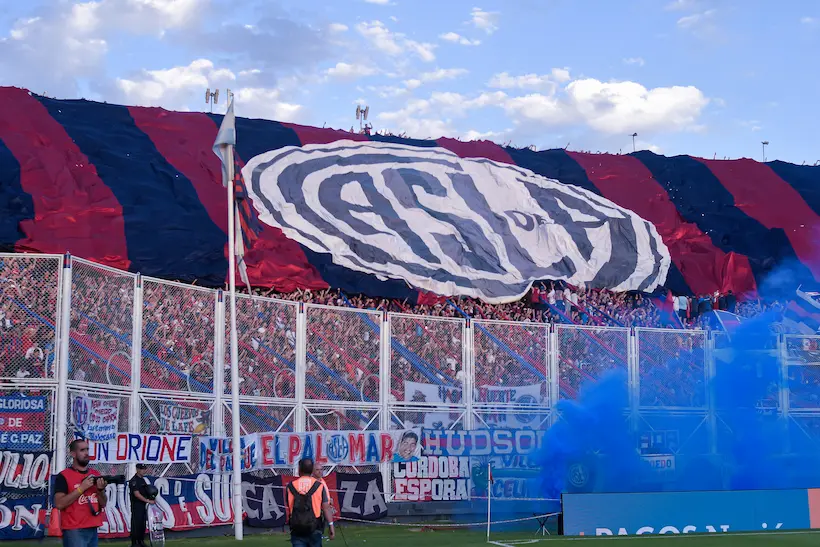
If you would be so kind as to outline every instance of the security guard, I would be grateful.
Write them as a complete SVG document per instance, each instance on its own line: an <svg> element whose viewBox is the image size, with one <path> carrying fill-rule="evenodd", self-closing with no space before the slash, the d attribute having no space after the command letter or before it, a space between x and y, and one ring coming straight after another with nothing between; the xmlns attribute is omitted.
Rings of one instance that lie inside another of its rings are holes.
<svg viewBox="0 0 820 547"><path fill-rule="evenodd" d="M147 466L144 464L136 464L136 473L129 483L131 510L131 533L130 535L132 547L145 547L144 541L147 522L147 505L156 503L155 499L147 499L144 494L144 489L148 484L144 477L147 473Z"/></svg>

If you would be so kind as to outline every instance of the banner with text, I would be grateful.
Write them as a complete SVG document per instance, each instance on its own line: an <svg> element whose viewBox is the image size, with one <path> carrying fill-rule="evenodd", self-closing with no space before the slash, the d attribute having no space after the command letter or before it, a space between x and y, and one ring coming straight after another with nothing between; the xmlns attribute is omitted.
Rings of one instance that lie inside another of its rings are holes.
<svg viewBox="0 0 820 547"><path fill-rule="evenodd" d="M177 405L165 404L159 405L159 416L160 428L159 433L164 434L175 434L210 435L211 411L207 409L194 408Z"/></svg>
<svg viewBox="0 0 820 547"><path fill-rule="evenodd" d="M337 473L335 475L338 492L339 513L342 518L373 521L387 517L387 507L384 495L383 479L381 473L365 473L359 474ZM397 463L393 465L414 465L411 463Z"/></svg>
<svg viewBox="0 0 820 547"><path fill-rule="evenodd" d="M0 448L6 448L18 450L40 450L44 448L46 425L47 396L35 396L31 397L20 394L6 396L0 396Z"/></svg>
<svg viewBox="0 0 820 547"><path fill-rule="evenodd" d="M71 419L72 425L79 436L90 441L105 442L111 441L117 437L119 418L119 399L99 399L73 394L71 404Z"/></svg>
<svg viewBox="0 0 820 547"><path fill-rule="evenodd" d="M453 501L468 500L470 496L470 489L471 469L469 457L442 456L422 457L413 462L396 462L392 464L395 501Z"/></svg>
<svg viewBox="0 0 820 547"><path fill-rule="evenodd" d="M264 468L279 466L291 466L297 463L300 459L308 457L322 464L350 466L373 465L390 461L411 461L421 456L421 430L398 430L394 431L319 431L304 433L259 433L259 465Z"/></svg>
<svg viewBox="0 0 820 547"><path fill-rule="evenodd" d="M233 439L222 437L200 437L199 464L200 471L211 473L229 473L233 471L233 456L232 451ZM258 469L259 434L252 434L239 437L242 452L241 471L252 471Z"/></svg>
<svg viewBox="0 0 820 547"><path fill-rule="evenodd" d="M426 456L458 456L487 457L534 454L542 447L546 430L516 429L462 430L423 429L422 453Z"/></svg>
<svg viewBox="0 0 820 547"><path fill-rule="evenodd" d="M0 455L0 541L16 539L30 539L43 537L43 523L48 501L51 461L51 452L36 452L2 451Z"/></svg>
<svg viewBox="0 0 820 547"><path fill-rule="evenodd" d="M128 463L163 464L176 463L188 463L191 457L193 439L191 435L170 435L118 433L113 440L106 442L89 441L89 458L92 463L109 463L113 464Z"/></svg>

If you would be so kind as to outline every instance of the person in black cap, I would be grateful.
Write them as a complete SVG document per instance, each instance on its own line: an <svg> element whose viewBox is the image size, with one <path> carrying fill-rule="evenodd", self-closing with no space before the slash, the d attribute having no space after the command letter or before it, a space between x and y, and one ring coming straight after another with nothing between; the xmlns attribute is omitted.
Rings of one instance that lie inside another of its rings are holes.
<svg viewBox="0 0 820 547"><path fill-rule="evenodd" d="M132 547L146 547L144 542L147 522L147 505L156 503L155 499L149 499L144 495L145 489L148 484L144 477L147 473L147 465L143 464L136 464L136 473L129 483L131 510L131 527L130 538Z"/></svg>

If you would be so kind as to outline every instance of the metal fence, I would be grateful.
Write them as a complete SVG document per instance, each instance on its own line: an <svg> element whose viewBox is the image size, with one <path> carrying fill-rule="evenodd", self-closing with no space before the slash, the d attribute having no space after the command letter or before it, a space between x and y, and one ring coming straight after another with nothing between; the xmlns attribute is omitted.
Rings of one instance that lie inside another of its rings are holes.
<svg viewBox="0 0 820 547"><path fill-rule="evenodd" d="M560 401L576 399L584 385L617 373L627 380L629 401L623 413L636 432L676 430L679 454L709 454L719 450L721 436L731 435L731 426L714 403L711 384L727 344L723 333L635 328L611 328L438 318L296 303L241 295L237 300L240 382L240 421L242 432L334 430L383 430L415 427L455 429L512 428L545 429L561 418ZM204 411L209 418L196 435L231 435L229 312L223 292L149 278L62 256L0 254L0 396L46 397L43 449L55 451L55 468L66 463L66 444L71 434L71 399L80 394L120 400L120 431L171 434L163 420L170 406ZM762 344L779 360L781 370L757 404L760 411L773 413L787 422L791 452L820 451L820 336L779 335ZM163 466L151 471L163 475L196 472L200 469L196 443L190 465ZM17 448L10 437L4 436L0 448ZM109 470L125 472L125 466Z"/></svg>

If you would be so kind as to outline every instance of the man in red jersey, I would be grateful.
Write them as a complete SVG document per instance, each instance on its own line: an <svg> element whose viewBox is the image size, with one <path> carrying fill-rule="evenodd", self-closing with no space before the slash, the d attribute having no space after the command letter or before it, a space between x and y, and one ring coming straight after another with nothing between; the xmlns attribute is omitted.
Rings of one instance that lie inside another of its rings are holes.
<svg viewBox="0 0 820 547"><path fill-rule="evenodd" d="M105 492L106 482L96 470L89 468L88 444L86 440L79 439L71 442L69 446L69 452L73 460L71 466L57 475L55 482L54 507L60 511L60 525L63 535L63 547L98 547L98 528L104 523L104 509L107 503L107 498Z"/></svg>

